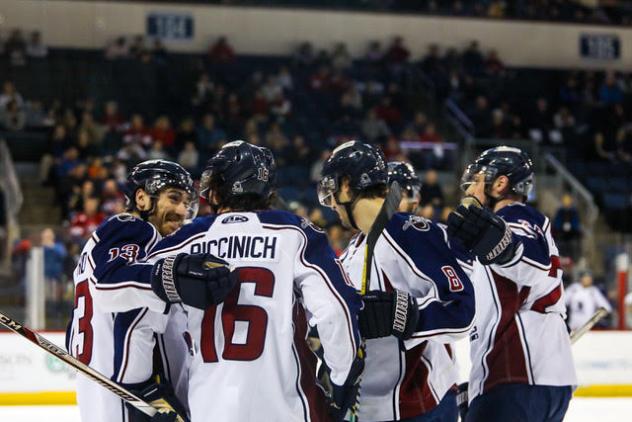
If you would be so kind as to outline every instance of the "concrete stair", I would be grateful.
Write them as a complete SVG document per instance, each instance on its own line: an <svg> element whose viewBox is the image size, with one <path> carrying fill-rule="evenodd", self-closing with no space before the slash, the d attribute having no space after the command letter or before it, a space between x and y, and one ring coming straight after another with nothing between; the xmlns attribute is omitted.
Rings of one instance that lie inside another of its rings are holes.
<svg viewBox="0 0 632 422"><path fill-rule="evenodd" d="M22 190L24 201L18 219L21 227L28 226L35 228L34 229L59 225L62 219L60 206L57 202L54 189L50 187L42 185L39 179L39 172L38 165L34 163L16 163L16 169Z"/></svg>

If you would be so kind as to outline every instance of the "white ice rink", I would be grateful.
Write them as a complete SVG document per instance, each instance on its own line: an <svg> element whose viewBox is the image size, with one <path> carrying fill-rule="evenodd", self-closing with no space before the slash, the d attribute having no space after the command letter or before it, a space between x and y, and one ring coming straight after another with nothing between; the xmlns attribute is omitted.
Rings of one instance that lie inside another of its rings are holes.
<svg viewBox="0 0 632 422"><path fill-rule="evenodd" d="M618 399L584 398L577 398L572 401L565 422L617 422L629 420L632 413L632 399L628 398ZM77 408L73 406L1 406L0 411L0 421L39 422L43 421L52 422L80 422Z"/></svg>

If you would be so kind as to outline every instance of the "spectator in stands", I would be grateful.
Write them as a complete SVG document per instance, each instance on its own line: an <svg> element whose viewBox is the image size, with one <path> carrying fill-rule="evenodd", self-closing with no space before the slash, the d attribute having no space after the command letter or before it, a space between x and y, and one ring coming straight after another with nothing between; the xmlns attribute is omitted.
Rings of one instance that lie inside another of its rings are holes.
<svg viewBox="0 0 632 422"><path fill-rule="evenodd" d="M87 240L93 232L103 221L105 217L103 213L99 209L99 198L91 197L84 200L83 207L83 211L75 214L71 219L69 232L73 239L81 242Z"/></svg>
<svg viewBox="0 0 632 422"><path fill-rule="evenodd" d="M129 53L129 47L127 41L125 37L121 36L112 42L107 45L105 51L105 58L109 60L114 60L128 57Z"/></svg>
<svg viewBox="0 0 632 422"><path fill-rule="evenodd" d="M613 72L607 72L604 81L599 90L599 99L602 104L607 106L615 104L619 104L623 102L624 94Z"/></svg>
<svg viewBox="0 0 632 422"><path fill-rule="evenodd" d="M628 163L632 162L632 121L621 126L617 133L618 155L619 159L624 162Z"/></svg>
<svg viewBox="0 0 632 422"><path fill-rule="evenodd" d="M331 55L331 62L334 69L339 70L345 70L351 67L352 63L352 58L349 52L345 43L340 42L336 44Z"/></svg>
<svg viewBox="0 0 632 422"><path fill-rule="evenodd" d="M145 127L143 115L139 114L133 114L131 119L129 128L125 132L123 136L123 142L127 145L135 144L142 147L147 147L151 145L152 141L151 134L149 129Z"/></svg>
<svg viewBox="0 0 632 422"><path fill-rule="evenodd" d="M195 141L186 141L182 150L179 154L177 160L179 164L190 172L194 175L196 175L199 162L199 153L195 145Z"/></svg>
<svg viewBox="0 0 632 422"><path fill-rule="evenodd" d="M206 156L211 156L219 149L220 145L226 138L226 133L220 128L216 126L215 118L213 114L208 113L203 116L201 124L197 129L197 139L200 152Z"/></svg>
<svg viewBox="0 0 632 422"><path fill-rule="evenodd" d="M0 108L0 127L6 130L14 132L16 131L20 131L25 128L26 122L26 116L24 111L19 108L15 100L10 100L4 108Z"/></svg>
<svg viewBox="0 0 632 422"><path fill-rule="evenodd" d="M24 110L26 118L26 127L29 128L40 129L52 126L54 124L54 120L49 117L41 101L37 100L31 100L26 102Z"/></svg>
<svg viewBox="0 0 632 422"><path fill-rule="evenodd" d="M145 39L143 35L136 35L133 39L131 44L129 47L129 53L136 58L140 58L143 54L147 52L145 43Z"/></svg>
<svg viewBox="0 0 632 422"><path fill-rule="evenodd" d="M365 60L370 64L379 64L384 57L384 52L382 51L382 47L380 41L374 40L369 42L366 54L365 55Z"/></svg>
<svg viewBox="0 0 632 422"><path fill-rule="evenodd" d="M498 54L496 50L490 50L485 60L485 65L486 73L492 76L498 76L504 72L504 66L503 62L499 59Z"/></svg>
<svg viewBox="0 0 632 422"><path fill-rule="evenodd" d="M410 56L410 51L405 47L403 39L401 36L396 36L387 50L384 57L386 61L389 65L402 65L407 62Z"/></svg>
<svg viewBox="0 0 632 422"><path fill-rule="evenodd" d="M566 193L561 198L562 205L556 212L552 224L553 235L560 251L560 255L569 257L575 262L579 259L581 250L582 227L578 211L574 204L574 199L570 194Z"/></svg>
<svg viewBox="0 0 632 422"><path fill-rule="evenodd" d="M92 112L87 110L82 112L81 117L81 121L78 127L78 130L82 130L87 132L90 143L96 145L100 145L103 138L103 129L100 125L95 122Z"/></svg>
<svg viewBox="0 0 632 422"><path fill-rule="evenodd" d="M592 316L600 307L604 307L607 311L611 312L612 308L610 304L599 288L593 285L593 276L589 271L583 271L579 277L579 281L574 283L566 289L565 300L568 312L567 324L572 331L580 327L589 320Z"/></svg>
<svg viewBox="0 0 632 422"><path fill-rule="evenodd" d="M9 81L5 81L3 84L2 94L0 94L0 109L5 109L10 101L14 101L17 105L20 110L24 107L24 101L22 95L17 91L13 82Z"/></svg>
<svg viewBox="0 0 632 422"><path fill-rule="evenodd" d="M41 34L39 31L33 31L30 35L30 37L26 47L26 52L29 57L36 58L44 58L48 56L48 50L47 46L43 44Z"/></svg>
<svg viewBox="0 0 632 422"><path fill-rule="evenodd" d="M424 132L420 136L421 142L440 143L444 141L440 134L436 131L436 127L434 123L428 123L425 128Z"/></svg>
<svg viewBox="0 0 632 422"><path fill-rule="evenodd" d="M362 133L367 141L371 143L384 143L387 138L391 136L391 132L387 124L383 119L378 117L374 108L373 108L368 111L364 120L361 125Z"/></svg>
<svg viewBox="0 0 632 422"><path fill-rule="evenodd" d="M27 45L22 33L21 29L14 29L8 39L5 45L5 51L9 59L9 63L13 66L24 66L26 63L26 51Z"/></svg>
<svg viewBox="0 0 632 422"><path fill-rule="evenodd" d="M209 58L212 63L221 64L228 64L232 63L235 59L235 52L232 46L228 42L227 38L225 36L221 36L209 49L208 54Z"/></svg>
<svg viewBox="0 0 632 422"><path fill-rule="evenodd" d="M310 42L302 42L297 48L294 52L292 56L293 62L297 65L303 67L307 67L313 64L315 60L315 56L313 47Z"/></svg>
<svg viewBox="0 0 632 422"><path fill-rule="evenodd" d="M315 158L312 149L305 141L304 137L300 135L296 135L293 139L291 144L292 164L306 169L310 167L313 163ZM299 182L304 182L302 181L296 181Z"/></svg>
<svg viewBox="0 0 632 422"><path fill-rule="evenodd" d="M550 111L548 102L545 98L541 97L536 100L535 108L530 115L529 130L530 138L534 141L540 143L560 143L562 139L560 132L554 127L553 121L553 117Z"/></svg>
<svg viewBox="0 0 632 422"><path fill-rule="evenodd" d="M436 208L443 208L444 204L444 195L441 187L438 182L438 175L436 171L431 169L426 172L420 191L421 200L420 202L422 207L429 204Z"/></svg>
<svg viewBox="0 0 632 422"><path fill-rule="evenodd" d="M329 242L336 256L340 256L344 251L348 242L348 238L346 238L343 228L338 222L328 225L326 229Z"/></svg>
<svg viewBox="0 0 632 422"><path fill-rule="evenodd" d="M380 104L375 107L375 112L377 117L385 121L391 129L398 129L402 122L402 114L399 108L394 105L391 96L386 96L382 98L382 99Z"/></svg>
<svg viewBox="0 0 632 422"><path fill-rule="evenodd" d="M61 315L64 310L62 305L63 293L65 290L64 281L64 261L67 255L67 251L63 243L56 240L55 234L52 228L45 228L41 233L41 245L43 249L44 259L44 273L46 289L47 308L57 315Z"/></svg>
<svg viewBox="0 0 632 422"><path fill-rule="evenodd" d="M101 123L104 127L106 131L115 132L122 131L125 122L123 117L120 113L118 107L118 102L110 100L105 103L103 116L101 120Z"/></svg>
<svg viewBox="0 0 632 422"><path fill-rule="evenodd" d="M161 143L168 150L173 149L175 141L175 131L171 127L171 123L169 119L166 115L162 115L157 118L151 131L151 137L154 144L157 141Z"/></svg>
<svg viewBox="0 0 632 422"><path fill-rule="evenodd" d="M201 73L196 84L194 93L192 97L192 104L196 107L203 108L211 101L215 87L208 74L209 73Z"/></svg>
<svg viewBox="0 0 632 422"><path fill-rule="evenodd" d="M468 74L473 76L477 76L482 74L485 66L483 65L485 64L483 56L480 50L478 41L472 41L463 53L462 58L462 62L464 71Z"/></svg>

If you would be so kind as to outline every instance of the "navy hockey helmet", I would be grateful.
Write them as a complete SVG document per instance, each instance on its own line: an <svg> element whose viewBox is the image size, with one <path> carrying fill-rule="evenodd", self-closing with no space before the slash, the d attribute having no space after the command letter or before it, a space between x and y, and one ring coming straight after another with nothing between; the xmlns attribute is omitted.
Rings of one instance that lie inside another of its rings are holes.
<svg viewBox="0 0 632 422"><path fill-rule="evenodd" d="M272 152L267 148L254 145L241 140L237 140L224 145L213 157L208 160L200 181L200 196L207 199L212 186L218 186L223 197L253 194L267 199L271 194L275 185L276 165Z"/></svg>
<svg viewBox="0 0 632 422"><path fill-rule="evenodd" d="M193 218L197 212L197 197L192 179L190 173L177 163L165 160L158 159L145 161L138 164L132 169L123 188L128 204L128 209L136 210L136 201L135 197L138 189L142 189L153 198L156 198L164 188L174 188L184 190L189 196L187 218ZM148 214L154 211L152 207Z"/></svg>
<svg viewBox="0 0 632 422"><path fill-rule="evenodd" d="M410 163L398 161L387 162L388 176L388 184L392 183L393 181L397 181L399 185L406 193L410 200L419 200L420 196L421 182L416 173L414 168Z"/></svg>
<svg viewBox="0 0 632 422"><path fill-rule="evenodd" d="M461 190L466 191L469 185L473 183L476 174L482 173L485 179L486 189L491 185L496 178L503 175L508 178L511 188L511 192L524 197L528 197L533 187L534 179L533 163L529 156L521 150L517 148L506 146L500 146L486 150L471 164L466 169L461 180Z"/></svg>
<svg viewBox="0 0 632 422"><path fill-rule="evenodd" d="M339 191L342 178L348 177L351 189L356 192L360 192L370 187L382 184L386 185L388 181L388 174L383 153L380 149L371 145L357 141L350 141L341 145L334 150L328 160L324 163L318 188L318 195L320 203L331 208L333 196Z"/></svg>

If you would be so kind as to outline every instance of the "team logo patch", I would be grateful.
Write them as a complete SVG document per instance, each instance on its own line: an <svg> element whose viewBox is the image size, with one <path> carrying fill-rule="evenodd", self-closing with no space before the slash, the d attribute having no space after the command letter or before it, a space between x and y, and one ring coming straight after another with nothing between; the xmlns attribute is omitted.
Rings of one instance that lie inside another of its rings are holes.
<svg viewBox="0 0 632 422"><path fill-rule="evenodd" d="M408 220L404 224L402 230L405 231L411 227L416 230L423 232L429 231L430 227L429 222L425 218L413 215L410 215Z"/></svg>
<svg viewBox="0 0 632 422"><path fill-rule="evenodd" d="M241 215L232 215L227 217L222 220L222 224L228 224L243 223L249 221L248 217Z"/></svg>

